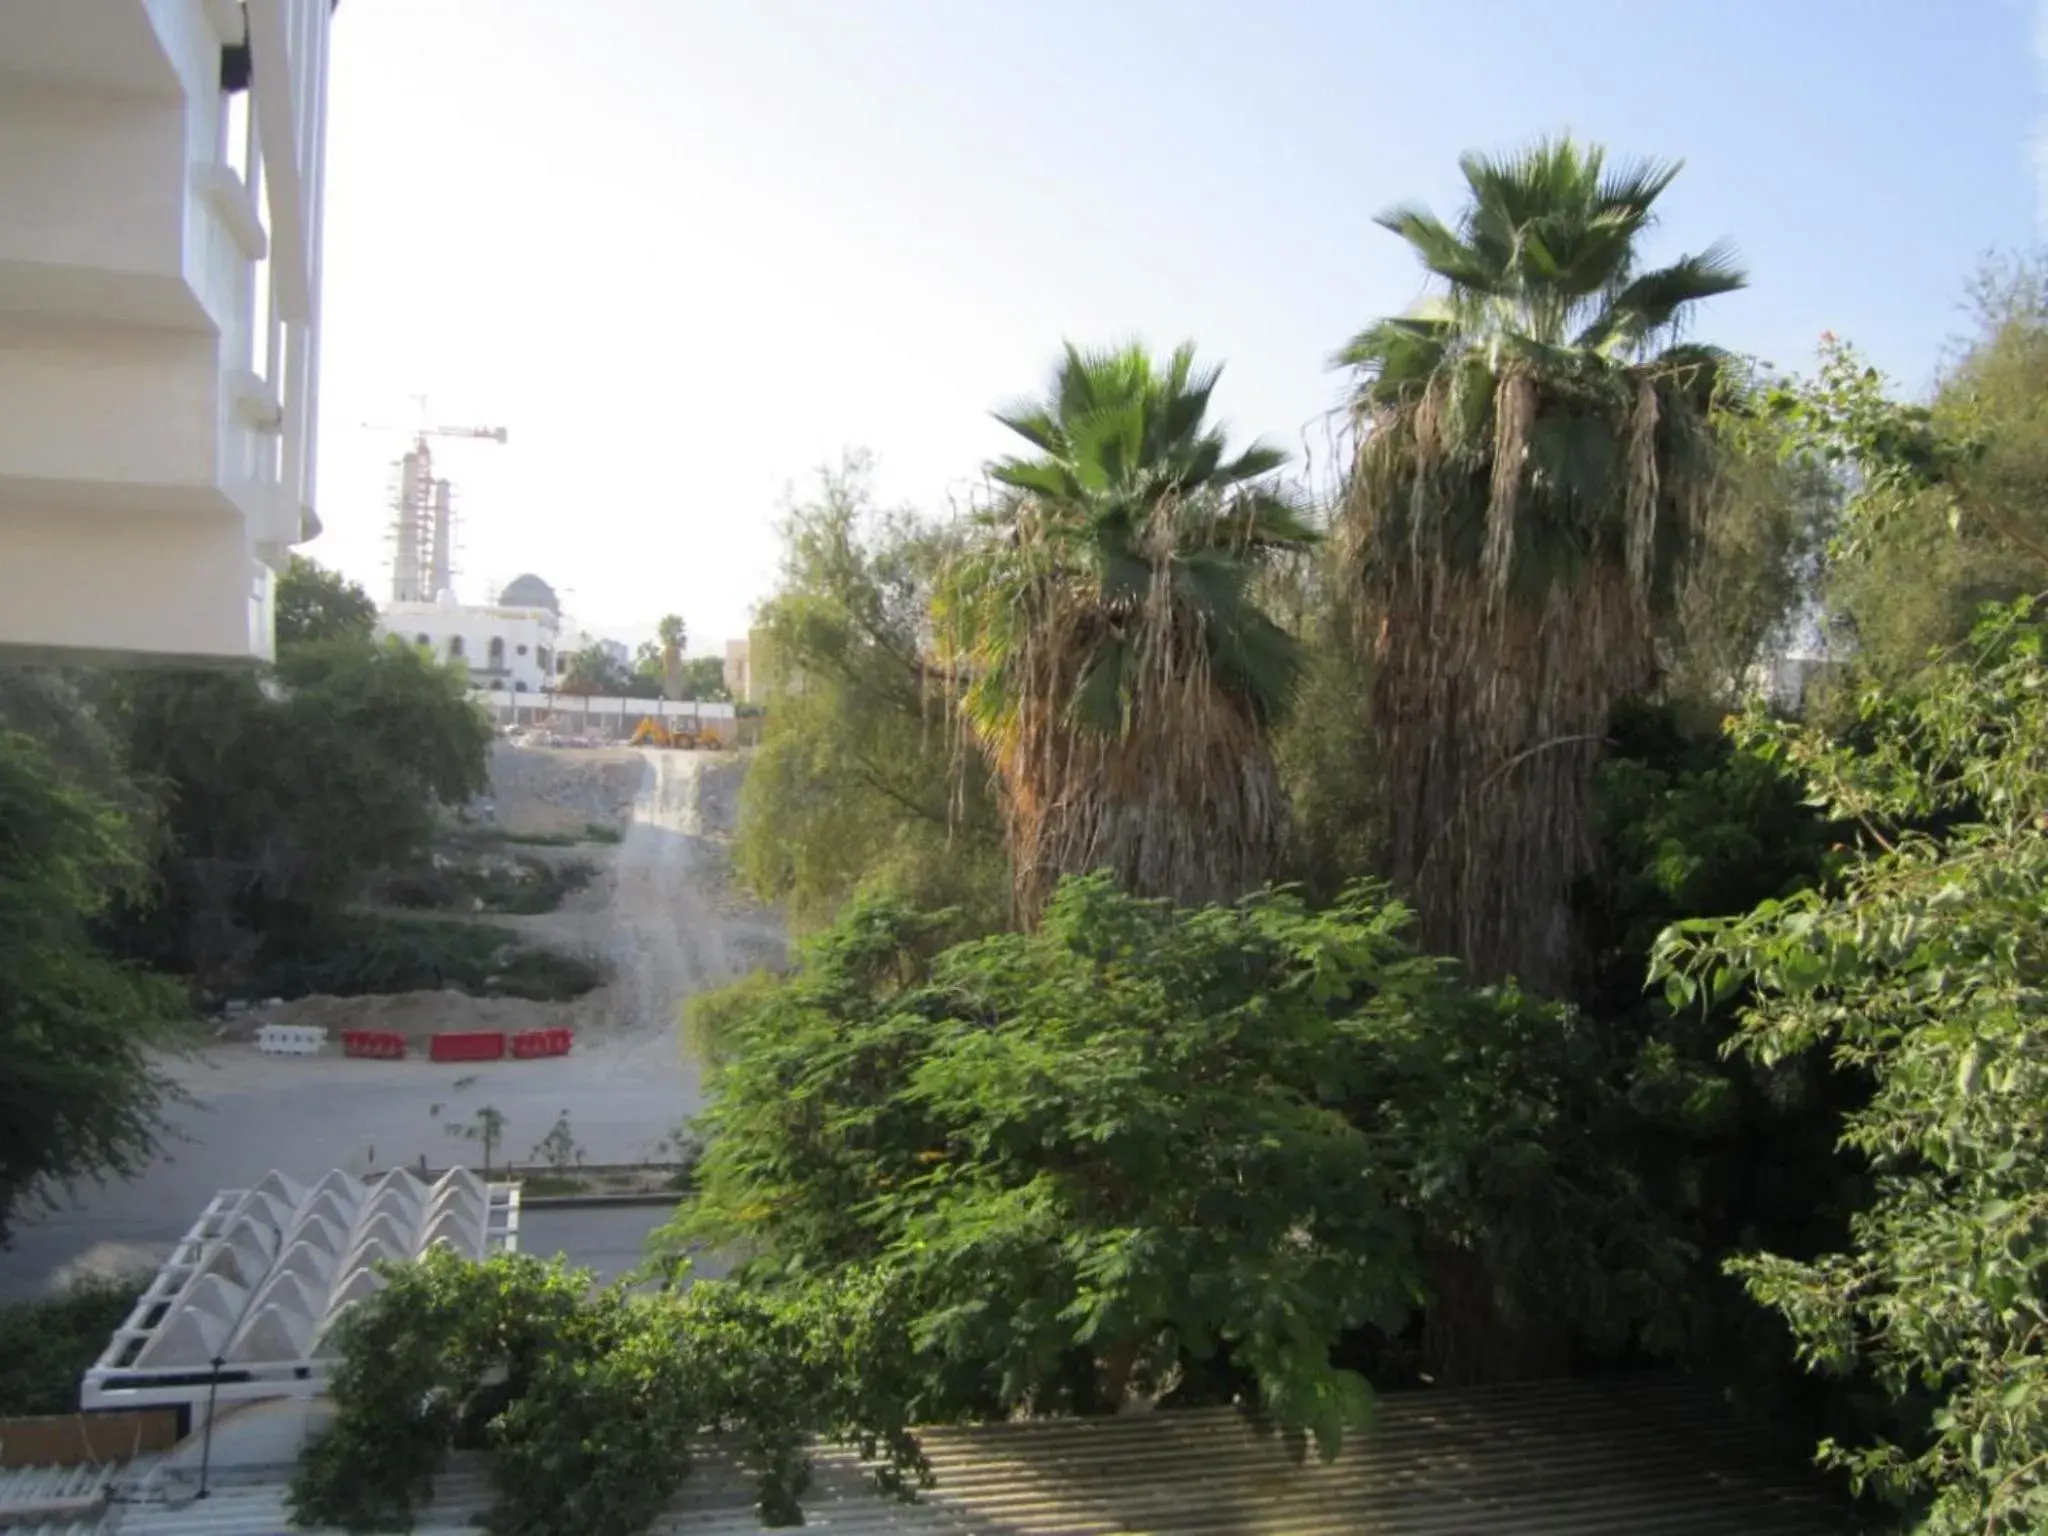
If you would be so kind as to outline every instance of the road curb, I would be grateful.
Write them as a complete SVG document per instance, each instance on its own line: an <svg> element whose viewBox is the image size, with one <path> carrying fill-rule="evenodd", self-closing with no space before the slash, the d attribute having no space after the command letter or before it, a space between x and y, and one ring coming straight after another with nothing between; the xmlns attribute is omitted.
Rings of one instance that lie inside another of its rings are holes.
<svg viewBox="0 0 2048 1536"><path fill-rule="evenodd" d="M689 1191L663 1191L659 1192L643 1192L541 1196L521 1195L521 1210L621 1207L674 1207L688 1197Z"/></svg>

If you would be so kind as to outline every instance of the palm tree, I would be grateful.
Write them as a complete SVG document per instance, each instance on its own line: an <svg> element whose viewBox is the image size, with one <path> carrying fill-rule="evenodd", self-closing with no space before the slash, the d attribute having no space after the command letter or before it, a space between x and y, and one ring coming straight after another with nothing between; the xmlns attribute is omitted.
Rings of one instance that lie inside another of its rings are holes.
<svg viewBox="0 0 2048 1536"><path fill-rule="evenodd" d="M657 628L663 679L663 697L671 701L680 699L682 695L683 655L687 632L685 622L680 615L668 614L659 620Z"/></svg>
<svg viewBox="0 0 2048 1536"><path fill-rule="evenodd" d="M1383 320L1355 336L1335 361L1355 371L1356 448L1340 518L1344 558L1367 603L1392 873L1409 888L1430 946L1461 955L1479 975L1562 989L1574 968L1570 891L1593 861L1590 784L1613 703L1654 686L1656 628L1705 512L1713 467L1706 413L1722 380L1724 355L1679 338L1693 305L1745 284L1725 245L1653 270L1638 269L1638 247L1677 164L1608 165L1601 150L1561 139L1499 160L1471 153L1460 161L1471 200L1454 228L1415 206L1392 209L1378 221L1407 240L1442 288L1414 314Z"/></svg>
<svg viewBox="0 0 2048 1536"><path fill-rule="evenodd" d="M1270 560L1314 543L1312 526L1273 480L1286 455L1258 443L1234 455L1206 415L1219 370L1197 369L1191 344L1160 363L1139 346L1088 354L1068 345L1046 395L996 415L1036 452L989 465L999 495L979 537L946 576L934 606L939 651L966 681L960 716L986 753L1003 795L1019 917L1031 922L1060 876L1108 868L1133 892L1191 903L1233 899L1270 878L1287 828L1270 746L1271 730L1286 708L1299 666L1296 644L1257 604L1253 582Z"/></svg>

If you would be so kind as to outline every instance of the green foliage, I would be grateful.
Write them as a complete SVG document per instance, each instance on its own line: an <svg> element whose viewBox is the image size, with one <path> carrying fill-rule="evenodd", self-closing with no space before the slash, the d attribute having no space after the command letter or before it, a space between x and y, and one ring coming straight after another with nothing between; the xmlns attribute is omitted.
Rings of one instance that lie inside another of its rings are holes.
<svg viewBox="0 0 2048 1536"><path fill-rule="evenodd" d="M1870 1101L1847 1117L1843 1143L1875 1172L1874 1198L1854 1220L1847 1248L1811 1259L1761 1252L1734 1266L1754 1295L1786 1319L1808 1363L1827 1372L1869 1367L1897 1399L1932 1398L1929 1423L1861 1448L1826 1441L1821 1456L1870 1488L1926 1501L1923 1530L1942 1533L2037 1529L2048 1516L2048 1155L2047 1015L2040 984L2048 965L2048 847L2040 828L2048 793L2048 676L2041 627L2030 603L1984 620L1964 657L1927 671L1903 692L1864 691L1854 740L1753 718L1744 724L1746 742L1803 776L1830 816L1861 827L1860 852L1837 888L1808 889L1735 918L1682 922L1659 941L1655 974L1677 1006L1754 987L1734 1045L1763 1064L1818 1051L1875 1085Z"/></svg>
<svg viewBox="0 0 2048 1536"><path fill-rule="evenodd" d="M697 1201L681 1213L668 1241L741 1244L760 1271L786 1275L880 1274L911 1309L911 1337L931 1355L924 1409L933 1414L1116 1405L1134 1385L1224 1367L1241 1372L1269 1410L1330 1448L1368 1407L1365 1380L1332 1359L1353 1329L1399 1332L1428 1293L1434 1250L1450 1250L1508 1278L1517 1309L1624 1337L1654 1317L1675 1258L1641 1222L1625 1172L1593 1165L1566 1129L1598 1104L1606 1062L1572 1018L1511 993L1472 993L1405 941L1406 912L1366 886L1320 914L1285 893L1194 911L1134 900L1099 876L1063 885L1037 929L940 949L944 919L886 899L855 902L781 987L756 987L726 1024L730 1054L717 1075Z"/></svg>
<svg viewBox="0 0 2048 1536"><path fill-rule="evenodd" d="M1372 715L1369 650L1359 633L1361 609L1336 560L1311 557L1276 570L1271 581L1274 613L1301 641L1302 669L1293 704L1275 734L1275 758L1290 811L1291 833L1286 872L1317 900L1332 899L1347 885L1381 871L1384 851L1384 787Z"/></svg>
<svg viewBox="0 0 2048 1536"><path fill-rule="evenodd" d="M1858 671L1896 684L1918 670L1931 650L1964 641L1983 602L2006 602L2048 588L2048 431L2039 403L2048 393L2048 279L2037 256L1985 267L1971 287L1974 328L1945 369L1930 405L1903 404L1851 348L1827 337L1816 379L1779 392L1774 403L1812 456L1836 466L1850 491L1825 593L1831 620L1854 639Z"/></svg>
<svg viewBox="0 0 2048 1536"><path fill-rule="evenodd" d="M295 1521L366 1531L410 1528L448 1451L462 1444L482 1444L496 1498L484 1527L498 1536L639 1536L689 1473L689 1442L709 1428L736 1433L760 1482L760 1515L769 1525L799 1525L812 1436L843 1437L889 1457L884 1485L900 1490L925 1470L898 1395L907 1343L882 1290L874 1285L817 1286L778 1296L705 1281L684 1292L632 1297L614 1288L591 1295L588 1276L515 1255L475 1264L438 1249L417 1264L389 1269L387 1287L346 1316L331 1394L338 1416L305 1450L289 1499Z"/></svg>
<svg viewBox="0 0 2048 1536"><path fill-rule="evenodd" d="M1751 668L1782 654L1797 637L1797 625L1807 617L1843 501L1840 485L1829 466L1810 453L1803 433L1770 407L1764 377L1755 370L1725 388L1709 421L1714 447L1712 477L1695 542L1661 626L1669 657L1662 693L1714 722L1752 693Z"/></svg>
<svg viewBox="0 0 2048 1536"><path fill-rule="evenodd" d="M296 553L277 582L274 606L274 635L277 646L282 648L314 641L369 640L374 633L377 615L375 604L361 586Z"/></svg>
<svg viewBox="0 0 2048 1536"><path fill-rule="evenodd" d="M715 657L684 658L680 666L680 697L685 700L710 701L730 701L730 695L726 685L723 659Z"/></svg>
<svg viewBox="0 0 2048 1536"><path fill-rule="evenodd" d="M456 841L477 844L503 843L527 846L567 848L587 844L616 845L623 841L623 830L616 826L599 823L587 823L581 832L515 832L492 828L476 828L465 831Z"/></svg>
<svg viewBox="0 0 2048 1536"><path fill-rule="evenodd" d="M729 697L724 682L723 661L717 657L686 658L683 653L687 638L686 622L678 615L668 614L657 625L657 639L641 643L635 654L630 680L632 687L630 696L661 696L680 700L723 701Z"/></svg>
<svg viewBox="0 0 2048 1536"><path fill-rule="evenodd" d="M566 670L556 685L556 693L583 696L626 697L659 697L659 678L648 680L636 675L633 669L621 663L601 644L595 642L571 654Z"/></svg>
<svg viewBox="0 0 2048 1536"><path fill-rule="evenodd" d="M1501 158L1468 151L1459 162L1471 198L1454 228L1416 205L1400 205L1379 215L1378 222L1408 242L1426 268L1445 284L1442 303L1421 317L1381 321L1351 341L1340 361L1370 370L1374 393L1384 400L1429 378L1453 349L1476 345L1538 364L1644 359L1673 336L1693 304L1747 285L1730 248L1720 243L1652 272L1636 268L1640 239L1654 219L1654 206L1682 169L1679 162L1640 161L1609 165L1603 148L1562 137Z"/></svg>
<svg viewBox="0 0 2048 1536"><path fill-rule="evenodd" d="M72 1414L78 1412L80 1381L133 1309L147 1285L147 1277L139 1279L84 1278L75 1281L61 1293L41 1299L0 1303L0 1417Z"/></svg>
<svg viewBox="0 0 2048 1536"><path fill-rule="evenodd" d="M1718 245L1654 271L1639 268L1640 246L1676 164L1609 164L1601 150L1560 139L1502 159L1468 153L1460 162L1470 196L1454 225L1405 205L1380 216L1444 286L1415 313L1381 320L1357 335L1335 360L1352 371L1355 444L1338 523L1372 651L1373 715L1384 787L1385 868L1415 900L1424 941L1489 978L1513 975L1537 989L1564 990L1579 962L1578 937L1560 917L1590 867L1593 773L1614 704L1649 695L1657 682L1657 657L1721 493L1711 420L1729 375L1723 353L1676 338L1700 302L1744 285L1727 249Z"/></svg>
<svg viewBox="0 0 2048 1536"><path fill-rule="evenodd" d="M522 943L505 929L490 923L341 911L270 935L237 988L250 996L295 998L313 993L343 996L451 988L477 996L513 996L560 1002L585 994L599 984L603 976L590 960Z"/></svg>
<svg viewBox="0 0 2048 1536"><path fill-rule="evenodd" d="M175 1023L187 1010L176 987L111 958L95 945L94 926L118 897L135 893L143 875L141 851L130 823L111 803L69 779L36 740L0 727L0 1064L0 1242L7 1236L9 1218L26 1204L47 1202L77 1181L131 1173L154 1154L160 1109L175 1090L151 1062L151 1050L176 1043Z"/></svg>
<svg viewBox="0 0 2048 1536"><path fill-rule="evenodd" d="M953 776L955 730L943 681L930 677L920 652L932 583L954 540L909 512L879 510L871 500L866 459L855 457L822 476L817 498L788 508L781 585L759 617L757 666L768 666L775 705L741 791L734 855L738 874L761 899L783 903L799 930L824 924L864 884L894 890L922 905L957 905L970 928L1000 927L1007 913L1007 877L993 805L978 775Z"/></svg>
<svg viewBox="0 0 2048 1536"><path fill-rule="evenodd" d="M515 855L510 858L479 858L437 853L430 863L379 878L366 894L372 902L408 909L531 915L555 911L569 895L587 886L596 873L595 865L583 860L548 859L530 855Z"/></svg>
<svg viewBox="0 0 2048 1536"><path fill-rule="evenodd" d="M483 1170L486 1176L491 1172L493 1152L501 1142L505 1123L505 1115L494 1106L486 1105L477 1109L469 1122L447 1127L450 1135L480 1146L483 1162Z"/></svg>
<svg viewBox="0 0 2048 1536"><path fill-rule="evenodd" d="M408 645L346 638L308 642L281 650L273 682L240 672L154 672L121 679L119 716L131 769L160 790L168 847L156 870L157 902L130 915L129 943L152 961L216 985L246 966L262 938L309 922L354 897L373 870L409 863L423 854L435 827L437 807L459 806L487 786L490 727L469 699L462 676Z"/></svg>

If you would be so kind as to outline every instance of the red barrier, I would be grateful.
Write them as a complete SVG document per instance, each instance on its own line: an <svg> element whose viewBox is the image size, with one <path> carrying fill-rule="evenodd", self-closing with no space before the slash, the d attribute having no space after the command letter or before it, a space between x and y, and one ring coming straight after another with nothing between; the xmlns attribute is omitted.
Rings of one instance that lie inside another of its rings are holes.
<svg viewBox="0 0 2048 1536"><path fill-rule="evenodd" d="M481 1061L502 1059L506 1052L506 1036L502 1031L437 1033L430 1039L430 1058L435 1062L458 1061Z"/></svg>
<svg viewBox="0 0 2048 1536"><path fill-rule="evenodd" d="M564 1055L569 1052L574 1032L566 1026L520 1032L511 1037L511 1052L515 1059L532 1059Z"/></svg>
<svg viewBox="0 0 2048 1536"><path fill-rule="evenodd" d="M400 1034L386 1031L349 1030L342 1033L344 1055L381 1059L403 1059L406 1054L406 1042Z"/></svg>

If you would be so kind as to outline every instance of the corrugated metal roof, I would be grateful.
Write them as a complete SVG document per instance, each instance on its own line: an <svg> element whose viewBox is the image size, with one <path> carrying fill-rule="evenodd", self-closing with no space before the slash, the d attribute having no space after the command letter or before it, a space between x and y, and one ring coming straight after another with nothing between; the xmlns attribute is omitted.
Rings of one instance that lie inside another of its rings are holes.
<svg viewBox="0 0 2048 1536"><path fill-rule="evenodd" d="M0 1529L7 1536L91 1536L101 1528L101 1505L126 1470L119 1463L94 1466L35 1466L0 1470ZM56 1502L78 1501L88 1507L41 1519L28 1518L27 1510L50 1508Z"/></svg>
<svg viewBox="0 0 2048 1536"><path fill-rule="evenodd" d="M1478 1391L1393 1393L1382 1399L1376 1429L1349 1441L1336 1461L1292 1465L1276 1442L1227 1409L935 1431L924 1437L939 1480L929 1499L957 1510L979 1536L1095 1536L1142 1531L1310 1536L1339 1532L1381 1536L1634 1536L1818 1536L1854 1530L1805 1473L1730 1415L1710 1387L1666 1379L1609 1383L1566 1381Z"/></svg>
<svg viewBox="0 0 2048 1536"><path fill-rule="evenodd" d="M931 1430L924 1439L939 1481L912 1506L876 1495L850 1452L821 1450L815 1484L804 1501L808 1528L853 1536L1126 1536L1130 1532L1297 1536L1837 1536L1857 1529L1798 1465L1728 1414L1711 1388L1663 1378L1541 1383L1478 1391L1402 1393L1384 1397L1375 1430L1350 1441L1335 1462L1293 1464L1277 1441L1228 1409ZM216 1480L209 1499L193 1503L191 1486L160 1477L113 1508L100 1536L275 1536L288 1530L283 1469L259 1481ZM649 1536L759 1536L751 1482L724 1447L708 1447L677 1500ZM471 1536L491 1494L473 1460L443 1476L416 1536Z"/></svg>
<svg viewBox="0 0 2048 1536"><path fill-rule="evenodd" d="M205 1501L195 1500L192 1485L158 1486L138 1502L119 1507L97 1536L279 1536L294 1531L285 1506L285 1472L259 1481L214 1480ZM807 1529L843 1536L972 1536L973 1530L946 1507L928 1502L906 1504L878 1496L864 1470L849 1456L821 1458L814 1484L803 1500ZM669 1512L650 1529L649 1536L761 1536L764 1530L753 1510L754 1482L725 1451L713 1447L699 1459ZM480 1517L493 1500L483 1471L473 1463L438 1478L434 1502L421 1511L412 1536L476 1536Z"/></svg>

